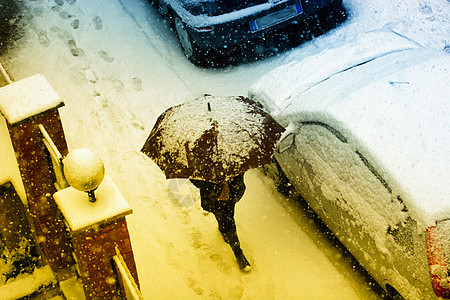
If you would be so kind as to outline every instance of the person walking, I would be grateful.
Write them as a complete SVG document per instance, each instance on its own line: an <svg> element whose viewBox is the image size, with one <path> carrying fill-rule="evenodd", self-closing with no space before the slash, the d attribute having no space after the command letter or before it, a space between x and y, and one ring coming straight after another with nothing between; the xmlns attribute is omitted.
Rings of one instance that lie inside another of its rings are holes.
<svg viewBox="0 0 450 300"><path fill-rule="evenodd" d="M234 217L235 205L245 193L244 172L271 162L271 158L285 128L274 119L263 109L261 104L243 96L217 96L205 95L194 100L170 107L159 116L140 151L153 160L164 173L167 179L178 178L190 179L194 185L200 189L202 209L212 212L217 220L220 231L224 239L231 247L241 270L249 271L251 267L243 252L237 235Z"/></svg>
<svg viewBox="0 0 450 300"><path fill-rule="evenodd" d="M244 181L244 174L240 174L222 183L217 183L192 179L189 180L200 190L201 204L202 208L206 211L213 213L218 223L218 228L225 242L229 244L235 256L240 269L245 272L249 272L251 270L251 266L244 254L240 246L240 242L238 236L234 217L235 209L235 205L242 197L246 188Z"/></svg>

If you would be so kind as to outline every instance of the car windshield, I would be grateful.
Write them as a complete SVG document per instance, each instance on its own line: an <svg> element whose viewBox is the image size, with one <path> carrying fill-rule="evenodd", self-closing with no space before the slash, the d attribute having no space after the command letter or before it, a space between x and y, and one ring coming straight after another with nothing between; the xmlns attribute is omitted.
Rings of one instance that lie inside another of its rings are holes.
<svg viewBox="0 0 450 300"><path fill-rule="evenodd" d="M437 227L439 235L439 238L442 245L442 247L446 261L447 266L450 266L450 219L444 219L446 220L437 221Z"/></svg>
<svg viewBox="0 0 450 300"><path fill-rule="evenodd" d="M188 0L184 2L187 9L194 15L201 15L216 16L240 10L249 7L261 4L268 2L268 0L238 0L240 1L230 0Z"/></svg>

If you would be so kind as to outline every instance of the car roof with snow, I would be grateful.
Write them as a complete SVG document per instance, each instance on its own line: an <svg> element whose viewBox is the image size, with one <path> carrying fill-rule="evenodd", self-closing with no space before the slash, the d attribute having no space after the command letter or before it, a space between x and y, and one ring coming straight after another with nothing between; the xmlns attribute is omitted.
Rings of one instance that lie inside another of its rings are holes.
<svg viewBox="0 0 450 300"><path fill-rule="evenodd" d="M327 49L320 53L275 69L250 86L249 96L262 103L276 119L286 126L291 122L318 121L332 126L347 136L349 141L375 159L377 167L385 169L382 173L388 175L393 181L398 183L403 194L407 195L408 201L425 220L438 220L450 217L450 188L448 177L448 168L450 164L450 103L448 93L450 82L450 55L444 51L425 48L406 38L386 30L380 30L357 36L332 49Z"/></svg>

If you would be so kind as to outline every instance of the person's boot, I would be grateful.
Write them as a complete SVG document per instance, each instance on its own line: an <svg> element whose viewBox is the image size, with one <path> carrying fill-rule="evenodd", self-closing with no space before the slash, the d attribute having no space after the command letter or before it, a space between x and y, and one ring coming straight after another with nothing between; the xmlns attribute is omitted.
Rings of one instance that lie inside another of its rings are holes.
<svg viewBox="0 0 450 300"><path fill-rule="evenodd" d="M240 271L248 272L251 270L251 266L250 264L243 253L242 249L240 248L236 249L233 249L233 251L240 269L242 270Z"/></svg>
<svg viewBox="0 0 450 300"><path fill-rule="evenodd" d="M225 242L229 244L235 256L240 269L245 272L249 272L251 270L251 266L250 264L243 253L242 249L240 247L240 243L236 232L228 232L230 233L223 234L223 239L224 237Z"/></svg>

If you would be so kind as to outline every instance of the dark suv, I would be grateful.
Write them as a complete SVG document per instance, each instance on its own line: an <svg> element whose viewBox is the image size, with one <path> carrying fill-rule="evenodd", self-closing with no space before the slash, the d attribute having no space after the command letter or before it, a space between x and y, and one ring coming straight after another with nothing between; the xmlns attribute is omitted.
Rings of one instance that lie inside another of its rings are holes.
<svg viewBox="0 0 450 300"><path fill-rule="evenodd" d="M257 39L262 39L264 35L280 31L293 24L299 24L307 19L318 15L321 11L331 8L340 9L342 0L246 0L239 1L222 0L153 0L152 2L161 14L169 19L179 38L184 54L193 64L200 64L204 58L204 54L209 51L223 51Z"/></svg>

